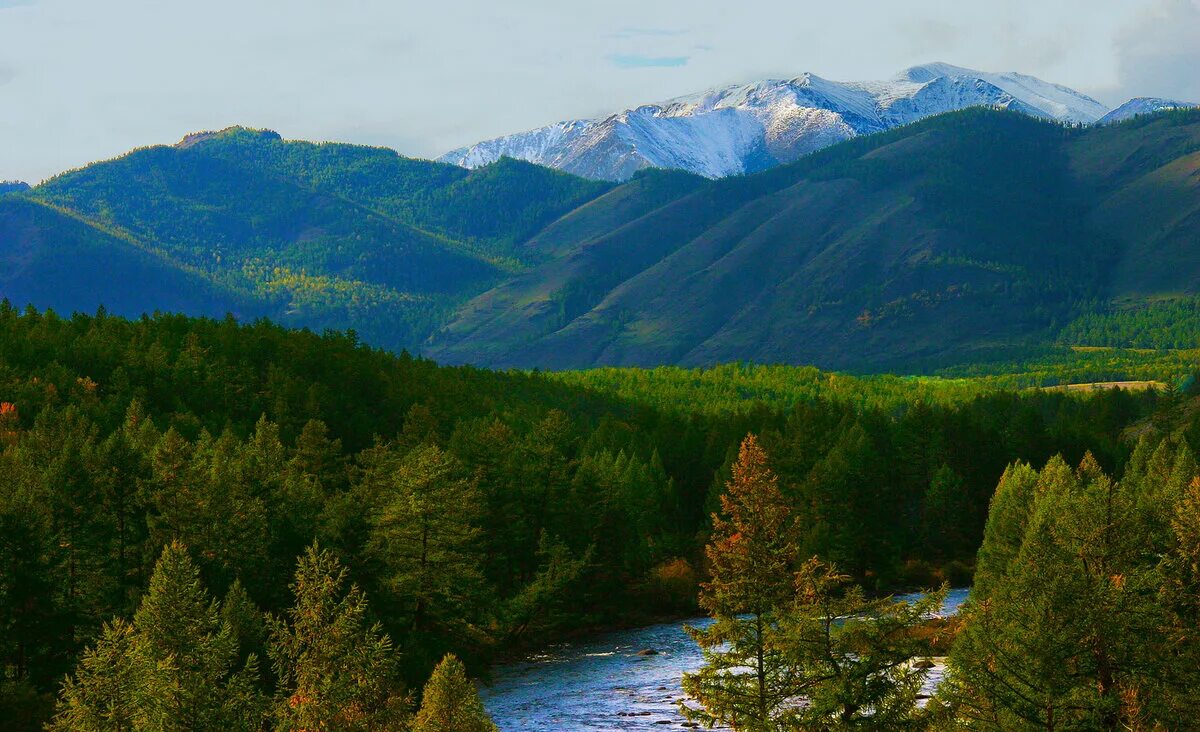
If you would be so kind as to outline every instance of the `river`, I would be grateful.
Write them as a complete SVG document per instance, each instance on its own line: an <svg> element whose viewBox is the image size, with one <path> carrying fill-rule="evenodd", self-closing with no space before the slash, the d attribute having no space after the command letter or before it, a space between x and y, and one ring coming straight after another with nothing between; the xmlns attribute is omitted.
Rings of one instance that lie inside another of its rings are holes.
<svg viewBox="0 0 1200 732"><path fill-rule="evenodd" d="M602 634L587 640L556 645L521 662L503 665L493 670L493 684L480 690L488 711L503 732L566 732L600 730L658 730L681 726L684 720L676 708L681 696L681 674L695 670L703 664L699 649L683 629L683 625L706 626L708 619L695 619ZM954 589L949 593L941 614L953 616L966 598L968 589ZM935 686L941 675L940 666L932 670L928 685ZM638 655L647 648L658 652L654 655Z"/></svg>

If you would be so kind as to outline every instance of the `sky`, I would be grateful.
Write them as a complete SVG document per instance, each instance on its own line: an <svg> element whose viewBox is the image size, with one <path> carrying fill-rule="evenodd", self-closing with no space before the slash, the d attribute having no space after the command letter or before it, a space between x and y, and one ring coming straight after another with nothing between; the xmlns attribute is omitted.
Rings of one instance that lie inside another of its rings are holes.
<svg viewBox="0 0 1200 732"><path fill-rule="evenodd" d="M835 80L883 79L915 64L938 60L987 71L1020 71L1078 89L1114 106L1133 96L1159 96L1200 102L1200 0L693 0L204 0L0 0L0 178L33 181L141 146L175 142L189 132L240 125L274 129L287 138L343 141L392 147L409 156L433 157L455 147L565 119L589 117L725 84L811 73Z"/></svg>

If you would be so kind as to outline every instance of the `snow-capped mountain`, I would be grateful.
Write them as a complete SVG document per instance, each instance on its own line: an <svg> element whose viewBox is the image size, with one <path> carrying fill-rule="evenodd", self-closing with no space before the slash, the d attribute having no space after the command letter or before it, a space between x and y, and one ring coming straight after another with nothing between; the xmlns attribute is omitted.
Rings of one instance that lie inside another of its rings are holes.
<svg viewBox="0 0 1200 732"><path fill-rule="evenodd" d="M768 80L722 88L631 109L599 119L566 121L464 147L445 154L439 160L468 167L482 166L506 155L596 179L624 180L643 167L682 168L711 178L762 170L857 135L881 131L926 117L973 106L1001 107L1064 122L1094 123L1109 110L1104 104L1073 90L1018 73L985 73L938 62L906 69L891 80L872 82L834 82L809 73L790 80Z"/></svg>
<svg viewBox="0 0 1200 732"><path fill-rule="evenodd" d="M1097 124L1108 124L1123 121L1139 115L1152 114L1157 112L1175 109L1184 109L1200 106L1200 104L1184 102L1159 98L1139 97L1131 100L1111 111L1099 120Z"/></svg>

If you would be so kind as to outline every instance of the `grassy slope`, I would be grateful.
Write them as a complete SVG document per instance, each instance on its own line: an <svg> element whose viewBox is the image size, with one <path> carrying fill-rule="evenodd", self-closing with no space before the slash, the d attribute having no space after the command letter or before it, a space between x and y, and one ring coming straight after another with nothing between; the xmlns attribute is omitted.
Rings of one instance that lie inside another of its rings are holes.
<svg viewBox="0 0 1200 732"><path fill-rule="evenodd" d="M981 346L1023 343L1068 316L1073 303L1094 293L1112 259L1111 246L1081 224L1082 195L1071 173L1066 143L1081 134L1014 114L972 110L837 146L794 164L753 176L716 181L602 237L587 242L469 304L442 335L434 356L494 364L567 368L594 365L706 364L741 359L769 362L815 363L833 367L892 368L929 358L960 357Z"/></svg>
<svg viewBox="0 0 1200 732"><path fill-rule="evenodd" d="M4 283L13 298L88 310L102 302L132 313L175 305L187 312L268 314L291 326L352 327L378 346L415 348L438 330L430 355L445 361L552 368L750 360L864 370L930 370L957 363L1022 360L1054 340L1087 345L1094 334L1136 330L1122 313L1199 290L1200 255L1193 251L1200 220L1200 114L1182 111L1091 130L1066 129L1013 114L972 109L838 145L792 164L749 176L708 182L682 173L650 171L617 188L510 160L476 171L406 158L382 148L281 141L274 133L236 129L190 137L178 146L150 148L61 176L23 195L70 214L42 219L37 227L9 225L0 244L13 253L61 240L125 257L130 246L167 273L159 295L139 286L115 292L110 280L134 281L121 268L91 280L64 258L57 278L77 282L66 299L14 269ZM1121 327L1089 322L1062 330L1088 312L1108 313L1115 297ZM1105 336L1104 345L1136 345L1127 335ZM1195 346L1185 328L1168 345ZM1148 322L1178 317L1159 308Z"/></svg>

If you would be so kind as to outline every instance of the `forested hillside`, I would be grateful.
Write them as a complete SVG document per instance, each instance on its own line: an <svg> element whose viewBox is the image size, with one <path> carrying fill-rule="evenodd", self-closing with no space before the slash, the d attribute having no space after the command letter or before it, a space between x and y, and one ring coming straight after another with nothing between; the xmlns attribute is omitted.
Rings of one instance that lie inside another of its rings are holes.
<svg viewBox="0 0 1200 732"><path fill-rule="evenodd" d="M429 352L438 359L506 366L574 368L598 365L703 365L740 360L856 368L868 371L926 369L990 358L994 352L1056 342L1062 327L1118 298L1136 303L1159 294L1194 293L1200 274L1193 245L1200 230L1200 112L1173 112L1100 128L1069 128L995 110L972 110L849 141L766 173L716 180L620 226L559 250L560 255L475 298L442 330ZM1078 325L1060 337L1080 344Z"/></svg>
<svg viewBox="0 0 1200 732"><path fill-rule="evenodd" d="M501 280L525 259L520 243L549 222L610 187L508 159L476 171L401 157L391 150L347 145L286 142L273 132L233 128L219 132L192 135L176 145L151 147L58 176L21 195L0 200L0 254L15 265L2 276L3 295L18 303L90 312L100 305L130 317L159 310L204 315L270 316L284 323L316 329L352 327L377 346L415 349L459 302Z"/></svg>
<svg viewBox="0 0 1200 732"><path fill-rule="evenodd" d="M858 370L922 372L992 360L1030 359L1052 344L1168 349L1200 346L1180 319L1200 286L1200 260L1193 249L1200 226L1200 111L1167 111L1101 127L1073 128L996 110L973 109L846 142L764 173L712 181L676 171L643 171L622 185L589 181L507 158L474 171L400 156L383 148L284 141L276 133L238 128L189 136L177 145L147 148L0 195L0 292L16 304L91 312L100 304L129 317L160 310L251 319L263 315L293 327L353 329L372 345L418 353L446 362L561 369L608 365L709 365L740 360Z"/></svg>
<svg viewBox="0 0 1200 732"><path fill-rule="evenodd" d="M340 666L297 672L298 648L326 640L321 628L302 624L305 606L356 608L337 637L382 643L376 685L349 684L351 698L381 714L423 683L444 653L453 652L479 673L488 659L584 628L694 611L697 584L707 571L702 551L740 443L749 432L760 436L789 506L802 518L797 547L835 562L872 590L968 581L996 482L1014 459L1040 465L1057 452L1076 463L1090 450L1105 470L1120 470L1133 448L1120 435L1152 413L1183 404L1171 394L1009 392L952 382L907 391L894 382L810 373L806 385L746 404L705 405L652 378L617 394L545 375L451 367L371 349L349 334L286 331L271 324L161 316L132 321L104 314L69 318L3 306L0 317L0 657L5 668L0 717L35 724L48 716L61 689L61 714L83 714L111 664L101 657L128 642L167 653L155 634L169 616L161 597L186 597L221 639L205 672L188 681L202 698L229 700L234 707L204 713L238 716L237 699L285 698L302 678L342 679ZM250 652L259 660L258 672L240 675ZM72 688L61 682L81 661ZM325 595L306 595L307 587L331 587ZM735 380L720 372L695 379Z"/></svg>

